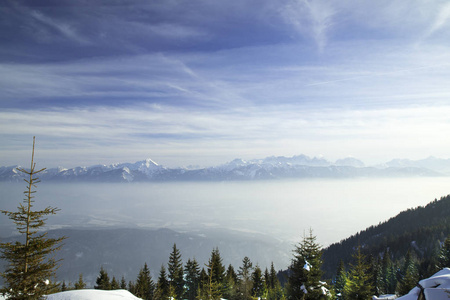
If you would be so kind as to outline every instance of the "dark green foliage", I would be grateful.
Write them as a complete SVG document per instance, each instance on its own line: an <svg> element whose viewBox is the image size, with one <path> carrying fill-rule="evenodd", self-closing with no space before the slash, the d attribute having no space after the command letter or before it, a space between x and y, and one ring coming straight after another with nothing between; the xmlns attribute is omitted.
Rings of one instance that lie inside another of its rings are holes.
<svg viewBox="0 0 450 300"><path fill-rule="evenodd" d="M218 247L212 250L211 256L206 266L208 270L202 269L200 276L200 283L197 295L197 299L221 299L225 291L225 268L222 262L222 259Z"/></svg>
<svg viewBox="0 0 450 300"><path fill-rule="evenodd" d="M185 271L185 287L186 289L185 294L185 298L189 300L194 300L197 294L197 290L199 285L200 277L200 269L199 265L195 259L191 260L192 259L188 259L187 264L186 262L184 273Z"/></svg>
<svg viewBox="0 0 450 300"><path fill-rule="evenodd" d="M138 297L143 299L144 300L151 300L153 296L154 288L154 284L152 278L151 278L149 269L146 263L145 263L143 268L140 271L137 278L136 283L134 287L134 294Z"/></svg>
<svg viewBox="0 0 450 300"><path fill-rule="evenodd" d="M370 277L370 284L372 287L372 294L377 296L380 295L380 283L381 267L379 262L373 255L369 255L368 258L368 264L369 268L368 270Z"/></svg>
<svg viewBox="0 0 450 300"><path fill-rule="evenodd" d="M110 290L111 289L111 285L109 277L107 271L102 267L101 267L99 275L96 280L96 285L93 287L96 289L106 290Z"/></svg>
<svg viewBox="0 0 450 300"><path fill-rule="evenodd" d="M208 265L208 275L212 275L212 281L221 284L223 283L225 275L225 267L223 264L221 256L218 248L214 248L216 249L213 249L211 255Z"/></svg>
<svg viewBox="0 0 450 300"><path fill-rule="evenodd" d="M403 266L400 271L399 278L396 291L398 295L403 295L408 294L410 290L416 286L419 280L419 276L417 266L417 260L412 253L409 249L405 257L405 261Z"/></svg>
<svg viewBox="0 0 450 300"><path fill-rule="evenodd" d="M63 281L61 287L61 291L63 292L68 290L68 288L65 282L66 281Z"/></svg>
<svg viewBox="0 0 450 300"><path fill-rule="evenodd" d="M167 279L166 274L166 270L164 266L165 265L162 265L160 271L153 299L155 300L159 299L164 300L168 299L169 295L169 282Z"/></svg>
<svg viewBox="0 0 450 300"><path fill-rule="evenodd" d="M372 226L363 231L340 242L332 245L325 249L323 255L324 262L323 269L325 272L325 278L332 278L337 264L342 259L346 265L351 261L351 254L357 246L359 242L364 245L363 253L366 255L371 255L375 258L383 254L385 250L389 248L390 255L393 262L399 261L403 258L410 247L414 245L413 249L419 260L419 274L420 278L425 278L430 276L439 270L436 266L435 258L436 260L437 241L443 242L445 238L450 234L450 195L434 201L425 206L407 210L385 222L381 223L377 226Z"/></svg>
<svg viewBox="0 0 450 300"><path fill-rule="evenodd" d="M336 297L337 300L339 300L343 299L344 289L347 279L347 275L346 273L344 264L342 260L341 260L337 269L336 275L334 283L334 290Z"/></svg>
<svg viewBox="0 0 450 300"><path fill-rule="evenodd" d="M273 261L270 268L270 272L268 272L268 276L265 275L265 278L269 277L267 278L269 279L265 279L266 287L266 296L267 300L279 300L283 298L283 291L280 283L278 279L277 273L274 266Z"/></svg>
<svg viewBox="0 0 450 300"><path fill-rule="evenodd" d="M127 288L127 284L125 279L124 276L122 276L120 284L120 289L126 290Z"/></svg>
<svg viewBox="0 0 450 300"><path fill-rule="evenodd" d="M86 283L84 282L82 274L79 274L79 278L77 282L74 284L74 288L75 290L84 289L86 288Z"/></svg>
<svg viewBox="0 0 450 300"><path fill-rule="evenodd" d="M184 287L183 270L183 266L179 249L178 250L175 243L173 249L170 255L168 265L168 275L170 287L172 288L176 296L175 299L182 299L184 295Z"/></svg>
<svg viewBox="0 0 450 300"><path fill-rule="evenodd" d="M253 272L251 277L252 287L252 296L258 298L262 297L264 295L266 288L265 290L265 285L262 274L262 271L259 266L256 266Z"/></svg>
<svg viewBox="0 0 450 300"><path fill-rule="evenodd" d="M278 285L279 285L279 281L278 280L277 275L273 262L271 264L269 276L268 287L273 289L274 288Z"/></svg>
<svg viewBox="0 0 450 300"><path fill-rule="evenodd" d="M311 229L309 236L304 236L303 241L298 245L294 251L294 256L289 270L290 272L287 287L287 293L288 299L320 299L326 296L324 293L325 283L321 282L322 273L321 269L322 263L322 258L321 260L322 253L320 245L316 243L316 238L313 234Z"/></svg>
<svg viewBox="0 0 450 300"><path fill-rule="evenodd" d="M222 262L222 259L218 247L212 250L211 256L206 266L207 270L206 272L203 268L200 274L200 283L197 295L197 299L209 300L214 299L221 299L225 291L225 268Z"/></svg>
<svg viewBox="0 0 450 300"><path fill-rule="evenodd" d="M442 247L439 254L438 261L438 268L441 269L446 267L450 267L450 236L446 238Z"/></svg>
<svg viewBox="0 0 450 300"><path fill-rule="evenodd" d="M36 175L46 169L36 170L36 165L34 159L35 138L33 138L33 143L30 172L23 169L16 169L28 175L25 181L27 185L23 202L19 204L17 212L14 212L1 210L2 213L9 217L15 224L18 231L24 238L24 242L6 243L0 243L1 253L0 258L5 260L7 264L5 271L1 275L5 280L5 285L0 291L3 295L7 295L9 299L28 299L30 298L39 299L44 295L53 293L59 291L59 286L54 280L55 272L58 262L54 257L54 252L61 248L60 244L64 239L64 237L55 239L47 238L47 233L38 232L45 224L46 219L48 215L52 215L59 211L57 208L48 207L38 211L33 209L36 184L40 182Z"/></svg>
<svg viewBox="0 0 450 300"><path fill-rule="evenodd" d="M201 272L200 270L199 284L199 288L200 290L204 288L202 287L207 284L208 280L208 275L204 268L202 268Z"/></svg>
<svg viewBox="0 0 450 300"><path fill-rule="evenodd" d="M390 253L387 249L384 253L381 268L381 273L379 285L380 289L380 294L391 294L395 293L397 279L396 276L396 270L395 266L390 257Z"/></svg>
<svg viewBox="0 0 450 300"><path fill-rule="evenodd" d="M119 283L115 277L113 276L112 280L111 281L110 288L111 290L115 290L120 289L120 287Z"/></svg>
<svg viewBox="0 0 450 300"><path fill-rule="evenodd" d="M232 300L237 298L238 296L237 286L238 280L237 275L235 271L233 266L230 264L226 272L225 278L224 289L224 293L223 295L225 299L229 299Z"/></svg>
<svg viewBox="0 0 450 300"><path fill-rule="evenodd" d="M221 282L217 281L218 275L217 277L216 272L220 271L222 268L215 265L223 262L217 249L213 251L212 256L209 262L206 266L208 270L208 273L202 271L201 276L201 282L202 280L201 288L198 290L197 299L218 300L222 298L223 290L223 279ZM206 275L206 278L203 277Z"/></svg>
<svg viewBox="0 0 450 300"><path fill-rule="evenodd" d="M129 280L127 289L130 293L135 294L136 290L135 292L135 285L131 280L130 282Z"/></svg>
<svg viewBox="0 0 450 300"><path fill-rule="evenodd" d="M369 266L365 260L365 256L361 253L361 249L359 246L356 252L353 256L354 258L354 264L351 265L344 289L344 299L359 300L367 300L372 299L372 291L373 287L369 284L371 280L369 270Z"/></svg>
<svg viewBox="0 0 450 300"><path fill-rule="evenodd" d="M242 265L239 269L238 274L239 286L238 291L241 299L244 300L250 299L252 293L251 291L252 289L251 274L253 267L251 262L249 258L248 257L244 257L242 264Z"/></svg>

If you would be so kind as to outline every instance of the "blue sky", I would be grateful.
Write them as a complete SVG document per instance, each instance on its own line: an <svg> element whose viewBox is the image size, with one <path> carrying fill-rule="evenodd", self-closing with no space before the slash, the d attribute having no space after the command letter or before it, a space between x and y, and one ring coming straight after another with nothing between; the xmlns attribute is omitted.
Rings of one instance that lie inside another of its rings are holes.
<svg viewBox="0 0 450 300"><path fill-rule="evenodd" d="M302 153L311 156L322 155L332 160L353 155L370 164L397 158L421 159L431 155L448 159L450 145L450 4L446 1L311 1L295 0L185 1L170 0L162 1L19 1L5 0L0 7L0 165L28 164L33 136L37 139L36 159L42 167L89 165L99 163L132 162L149 158L165 166L213 165L239 158L260 158L273 155L293 156Z"/></svg>

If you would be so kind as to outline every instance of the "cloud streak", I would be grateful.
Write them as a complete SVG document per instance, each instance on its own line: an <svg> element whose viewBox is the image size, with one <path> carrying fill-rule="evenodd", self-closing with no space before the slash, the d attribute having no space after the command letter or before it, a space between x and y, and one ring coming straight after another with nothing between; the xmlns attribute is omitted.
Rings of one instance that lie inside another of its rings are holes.
<svg viewBox="0 0 450 300"><path fill-rule="evenodd" d="M281 9L281 14L287 23L293 26L294 29L301 35L312 38L315 42L319 51L323 52L327 43L329 31L332 29L333 21L333 17L336 13L330 2L326 1L292 0Z"/></svg>
<svg viewBox="0 0 450 300"><path fill-rule="evenodd" d="M450 106L400 108L396 109L366 110L307 109L299 110L290 106L273 106L270 110L254 107L251 114L236 111L224 112L196 112L186 108L176 108L165 106L141 106L125 108L100 107L87 109L68 109L40 111L11 110L0 113L0 137L3 141L13 138L20 139L37 134L41 143L41 155L48 164L55 165L51 158L60 153L75 153L83 149L70 164L90 164L103 157L103 163L139 160L150 157L163 164L172 166L179 165L179 158L175 159L181 148L185 157L196 154L188 160L190 164L207 165L221 163L239 156L246 158L262 157L272 155L293 155L304 153L312 155L323 154L333 159L350 155L370 160L374 157L367 157L366 147L370 145L381 152L389 151L393 157L406 153L412 148L424 155L431 148L436 148L436 154L444 154L445 148L441 149L445 135L450 129L447 117L450 112ZM327 149L326 144L340 144L339 148ZM117 152L113 158L102 155L110 151ZM14 146L4 147L2 151L14 151ZM55 153L54 142L58 145ZM422 146L416 144L419 139ZM220 158L214 157L220 152Z"/></svg>

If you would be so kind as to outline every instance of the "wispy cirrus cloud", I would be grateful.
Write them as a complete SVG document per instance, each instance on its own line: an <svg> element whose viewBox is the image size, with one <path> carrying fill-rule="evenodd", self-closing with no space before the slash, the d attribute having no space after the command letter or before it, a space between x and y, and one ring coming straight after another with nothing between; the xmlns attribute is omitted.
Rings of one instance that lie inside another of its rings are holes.
<svg viewBox="0 0 450 300"><path fill-rule="evenodd" d="M80 44L89 44L90 42L83 36L78 33L74 26L68 24L64 22L58 21L54 18L50 18L40 11L33 10L29 11L29 15L40 23L41 29L46 31L46 39L51 39L50 35L52 30L56 32L61 36L70 40L76 42ZM49 28L47 29L43 29L42 26L43 25ZM50 42L49 40L45 42Z"/></svg>
<svg viewBox="0 0 450 300"><path fill-rule="evenodd" d="M293 0L285 5L281 10L281 14L287 23L293 26L294 29L300 34L307 37L312 38L315 42L320 52L322 52L327 43L329 33L332 29L333 21L333 17L336 13L336 11L332 6L332 2L326 1Z"/></svg>
<svg viewBox="0 0 450 300"><path fill-rule="evenodd" d="M423 39L427 39L427 38L432 36L436 33L450 25L450 3L445 3L440 6L436 12L436 16L432 20L431 24L426 31L423 36Z"/></svg>

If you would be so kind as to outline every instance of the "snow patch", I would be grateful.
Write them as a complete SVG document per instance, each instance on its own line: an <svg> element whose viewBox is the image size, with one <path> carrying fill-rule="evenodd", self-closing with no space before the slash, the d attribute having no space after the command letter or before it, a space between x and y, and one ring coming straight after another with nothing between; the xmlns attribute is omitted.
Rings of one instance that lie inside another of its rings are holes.
<svg viewBox="0 0 450 300"><path fill-rule="evenodd" d="M134 296L129 291L123 290L118 290L108 291L100 290L87 289L83 290L75 290L62 292L54 294L47 296L46 300L137 300L141 299Z"/></svg>
<svg viewBox="0 0 450 300"><path fill-rule="evenodd" d="M308 261L305 260L305 264L303 268L305 270L309 272L310 271L312 266L311 265Z"/></svg>
<svg viewBox="0 0 450 300"><path fill-rule="evenodd" d="M450 283L450 268L444 268L429 278L421 280L419 284L423 289L423 294L425 295L425 299L449 299ZM422 290L417 286L410 291L407 295L397 298L400 300L417 300Z"/></svg>

